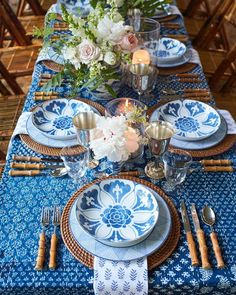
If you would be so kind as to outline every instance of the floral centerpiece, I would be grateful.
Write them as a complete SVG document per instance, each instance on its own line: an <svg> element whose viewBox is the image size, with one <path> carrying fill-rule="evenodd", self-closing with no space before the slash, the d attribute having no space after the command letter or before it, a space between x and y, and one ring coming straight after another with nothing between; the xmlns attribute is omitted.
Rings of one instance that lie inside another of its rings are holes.
<svg viewBox="0 0 236 295"><path fill-rule="evenodd" d="M132 51L137 47L138 41L131 26L126 26L123 19L116 6L111 6L105 9L98 3L96 8L90 12L86 19L69 14L62 4L63 19L68 25L71 35L60 35L56 43L50 44L50 39L48 42L58 54L63 55L64 61L64 69L54 77L54 81L49 82L44 88L44 90L61 83L64 74L67 76L74 89L88 88L94 90L103 85L109 93L115 96L114 92L109 81L119 79L117 67L121 63L131 62Z"/></svg>
<svg viewBox="0 0 236 295"><path fill-rule="evenodd" d="M134 152L138 150L140 140L139 135L136 130L129 126L129 123L124 115L113 117L98 117L96 123L97 127L93 131L91 135L90 147L94 153L95 159L99 160L106 157L109 161L114 162L123 162L128 160L130 155Z"/></svg>

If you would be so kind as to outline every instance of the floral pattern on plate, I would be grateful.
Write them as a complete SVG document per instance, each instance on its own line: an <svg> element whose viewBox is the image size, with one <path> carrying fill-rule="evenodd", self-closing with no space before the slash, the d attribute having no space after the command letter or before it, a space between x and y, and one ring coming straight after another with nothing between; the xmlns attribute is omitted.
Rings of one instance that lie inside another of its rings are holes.
<svg viewBox="0 0 236 295"><path fill-rule="evenodd" d="M145 239L151 232L157 222L158 214L158 205L151 191L144 186L129 180L105 180L96 184L84 191L78 199L76 211L78 221L84 230L102 243L113 246L122 247L130 246L138 243Z"/></svg>
<svg viewBox="0 0 236 295"><path fill-rule="evenodd" d="M213 108L206 104L198 101L188 100L175 100L177 101L170 102L161 107L157 109L159 119L166 121L172 124L176 130L176 133L173 137L180 140L189 141L201 140L210 136L216 132L219 128L221 123L221 119L219 114Z"/></svg>
<svg viewBox="0 0 236 295"><path fill-rule="evenodd" d="M37 106L32 115L32 121L35 127L40 131L46 136L50 138L61 140L67 139L71 139L76 137L76 131L73 125L72 120L74 116L81 112L85 112L92 111L97 112L95 109L83 102L72 99L71 100L65 99L54 99L56 100L47 101L39 106Z"/></svg>
<svg viewBox="0 0 236 295"><path fill-rule="evenodd" d="M168 38L162 38L160 41L158 52L158 58L160 61L161 62L166 62L173 61L181 57L185 54L186 50L186 46L181 42L179 40Z"/></svg>

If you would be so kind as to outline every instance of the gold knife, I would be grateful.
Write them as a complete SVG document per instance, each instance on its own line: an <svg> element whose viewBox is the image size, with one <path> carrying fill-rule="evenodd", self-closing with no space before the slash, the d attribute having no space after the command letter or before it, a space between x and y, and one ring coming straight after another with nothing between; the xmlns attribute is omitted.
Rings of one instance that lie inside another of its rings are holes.
<svg viewBox="0 0 236 295"><path fill-rule="evenodd" d="M195 229L196 230L199 247L200 252L201 256L202 268L207 269L211 269L211 265L208 259L208 250L205 239L204 233L200 226L199 220L196 209L195 204L191 204L191 212Z"/></svg>
<svg viewBox="0 0 236 295"><path fill-rule="evenodd" d="M198 260L196 247L191 230L189 219L187 213L186 207L183 199L181 202L181 214L185 232L188 244L192 265L193 266L198 266L199 264L199 260Z"/></svg>

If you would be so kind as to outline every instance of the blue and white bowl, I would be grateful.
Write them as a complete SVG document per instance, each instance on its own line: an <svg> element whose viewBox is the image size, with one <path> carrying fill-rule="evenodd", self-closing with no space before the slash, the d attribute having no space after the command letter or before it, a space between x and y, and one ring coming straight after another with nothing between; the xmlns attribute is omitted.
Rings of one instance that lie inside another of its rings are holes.
<svg viewBox="0 0 236 295"><path fill-rule="evenodd" d="M177 60L183 56L185 54L186 50L186 46L181 42L175 39L169 38L161 38L159 44L158 53L157 51L158 62L161 63L172 62Z"/></svg>
<svg viewBox="0 0 236 295"><path fill-rule="evenodd" d="M190 100L177 100L168 103L164 105L157 109L157 118L161 120L167 121L173 125L176 131L175 135L173 137L180 140L189 141L194 141L201 140L210 136L216 132L219 128L221 123L221 118L217 111L210 106L204 103L198 101ZM150 119L152 122L155 115L154 113Z"/></svg>
<svg viewBox="0 0 236 295"><path fill-rule="evenodd" d="M76 213L77 219L83 229L94 238L104 244L115 247L125 247L134 245L144 240L152 231L157 221L159 213L158 205L153 193L144 186L133 181L120 179L108 179L97 183L85 190L78 197L76 208Z"/></svg>
<svg viewBox="0 0 236 295"><path fill-rule="evenodd" d="M66 140L76 138L76 131L73 125L72 120L74 116L81 112L87 112L91 111L99 114L97 110L85 103L74 99L69 100L67 99L56 99L54 100L47 101L40 105L36 107L32 114L32 121L35 127L43 133L47 137L59 140Z"/></svg>

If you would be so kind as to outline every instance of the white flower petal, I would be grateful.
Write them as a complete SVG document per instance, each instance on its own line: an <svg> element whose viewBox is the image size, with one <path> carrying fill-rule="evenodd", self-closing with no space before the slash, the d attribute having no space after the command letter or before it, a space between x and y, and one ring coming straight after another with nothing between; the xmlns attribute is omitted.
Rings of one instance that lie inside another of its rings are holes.
<svg viewBox="0 0 236 295"><path fill-rule="evenodd" d="M101 239L105 239L109 237L111 235L112 229L113 228L109 227L103 223L101 223L101 225L97 228L96 232L96 236L100 238Z"/></svg>

